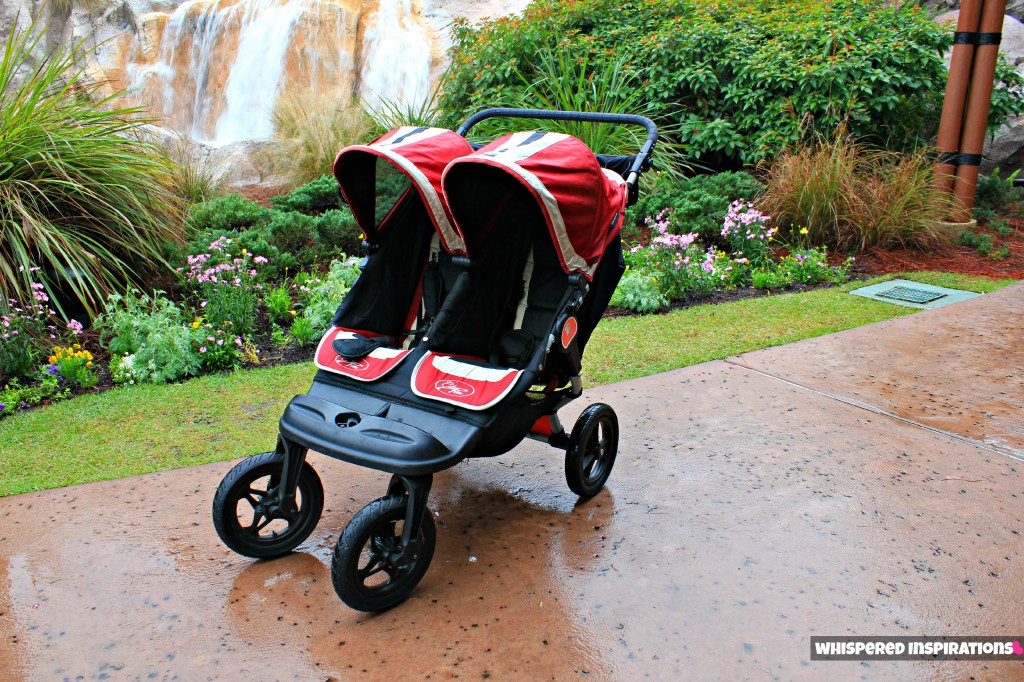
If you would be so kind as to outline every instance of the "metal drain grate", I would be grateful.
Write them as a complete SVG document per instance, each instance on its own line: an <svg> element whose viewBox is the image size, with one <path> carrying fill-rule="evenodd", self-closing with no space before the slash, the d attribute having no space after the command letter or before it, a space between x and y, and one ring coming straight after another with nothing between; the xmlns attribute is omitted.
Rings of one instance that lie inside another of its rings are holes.
<svg viewBox="0 0 1024 682"><path fill-rule="evenodd" d="M921 289L903 286L897 286L882 292L877 292L877 296L918 304L925 304L938 299L945 297L947 294Z"/></svg>

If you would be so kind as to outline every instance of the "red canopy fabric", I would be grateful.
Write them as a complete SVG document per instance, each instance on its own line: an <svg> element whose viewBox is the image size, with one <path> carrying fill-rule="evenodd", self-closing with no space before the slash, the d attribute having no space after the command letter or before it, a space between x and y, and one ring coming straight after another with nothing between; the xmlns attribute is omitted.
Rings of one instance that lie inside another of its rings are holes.
<svg viewBox="0 0 1024 682"><path fill-rule="evenodd" d="M617 174L600 167L593 152L581 140L565 134L545 132L522 132L501 137L470 155L457 158L447 166L442 184L447 202L449 191L468 192L473 188L461 181L455 189L446 180L455 168L471 170L471 164L484 164L505 170L509 180L522 183L536 199L546 221L565 273L582 272L590 278L606 248L621 228L626 206L627 194L625 181ZM468 226L460 224L460 229L465 231Z"/></svg>
<svg viewBox="0 0 1024 682"><path fill-rule="evenodd" d="M465 244L460 234L454 226L449 209L442 197L441 182L443 170L454 159L471 153L473 149L465 138L449 130L435 128L410 126L394 129L367 145L353 145L342 150L335 159L333 170L342 192L355 218L371 243L379 237L379 228L386 229L384 225L378 226L375 220L376 181L375 164L378 157L390 162L410 179L424 203L445 249L453 253L465 253Z"/></svg>

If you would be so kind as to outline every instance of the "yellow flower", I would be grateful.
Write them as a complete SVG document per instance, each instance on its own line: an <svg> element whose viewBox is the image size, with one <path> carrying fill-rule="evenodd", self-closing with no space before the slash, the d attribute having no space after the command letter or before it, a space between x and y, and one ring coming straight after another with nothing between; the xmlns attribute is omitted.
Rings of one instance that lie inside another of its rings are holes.
<svg viewBox="0 0 1024 682"><path fill-rule="evenodd" d="M76 350L80 350L81 348L80 344L76 343L72 347Z"/></svg>
<svg viewBox="0 0 1024 682"><path fill-rule="evenodd" d="M199 319L195 319L191 325L192 329L198 328L200 325L200 321Z"/></svg>
<svg viewBox="0 0 1024 682"><path fill-rule="evenodd" d="M248 254L247 249L244 248L241 250L241 254L244 255Z"/></svg>
<svg viewBox="0 0 1024 682"><path fill-rule="evenodd" d="M294 316L296 315L296 311L295 310L291 310L289 311L292 316Z"/></svg>
<svg viewBox="0 0 1024 682"><path fill-rule="evenodd" d="M799 231L799 232L801 235L805 235L809 234L809 230L806 226Z"/></svg>
<svg viewBox="0 0 1024 682"><path fill-rule="evenodd" d="M86 363L86 367L92 367L93 363L91 360Z"/></svg>
<svg viewBox="0 0 1024 682"><path fill-rule="evenodd" d="M58 358L55 356L50 356L47 361L51 364L55 364L58 362Z"/></svg>

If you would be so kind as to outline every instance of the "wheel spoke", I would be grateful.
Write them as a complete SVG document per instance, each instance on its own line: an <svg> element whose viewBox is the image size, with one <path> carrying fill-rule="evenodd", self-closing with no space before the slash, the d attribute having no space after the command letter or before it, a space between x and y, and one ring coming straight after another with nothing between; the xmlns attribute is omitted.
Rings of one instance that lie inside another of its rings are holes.
<svg viewBox="0 0 1024 682"><path fill-rule="evenodd" d="M385 565L381 557L375 554L371 556L371 560L366 567L357 570L357 574L361 580L365 582L365 580L383 570L387 570Z"/></svg>
<svg viewBox="0 0 1024 682"><path fill-rule="evenodd" d="M271 523L274 519L269 516L264 516L264 520L256 526L256 531L257 533Z"/></svg>

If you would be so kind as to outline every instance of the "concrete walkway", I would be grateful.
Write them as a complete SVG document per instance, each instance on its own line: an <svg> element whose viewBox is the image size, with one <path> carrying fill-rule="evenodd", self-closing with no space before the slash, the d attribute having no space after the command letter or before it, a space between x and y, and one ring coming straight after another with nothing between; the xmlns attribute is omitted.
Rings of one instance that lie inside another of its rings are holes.
<svg viewBox="0 0 1024 682"><path fill-rule="evenodd" d="M566 424L590 401L610 402L619 413L622 431L619 458L608 489L578 508L564 484L561 453L529 441L502 459L470 461L436 477L430 505L437 512L438 544L432 567L411 600L386 614L371 616L350 611L333 594L327 562L341 528L360 507L384 492L386 476L322 458L312 458L327 490L327 508L318 529L299 553L271 562L253 562L224 549L211 527L209 504L228 463L2 499L0 503L0 679L96 679L606 679L1024 679L1021 663L809 662L810 635L1024 635L1024 285L1017 285L972 301L830 336L593 390L563 415Z"/></svg>

